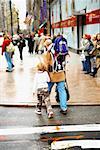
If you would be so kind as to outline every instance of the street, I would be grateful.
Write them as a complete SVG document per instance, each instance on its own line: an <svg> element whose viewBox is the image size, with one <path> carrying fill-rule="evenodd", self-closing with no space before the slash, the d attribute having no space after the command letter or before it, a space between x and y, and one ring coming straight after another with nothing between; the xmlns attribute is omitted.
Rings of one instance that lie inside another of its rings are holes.
<svg viewBox="0 0 100 150"><path fill-rule="evenodd" d="M51 145L52 141L72 140L72 139L76 140L91 139L100 140L100 126L96 130L96 127L90 130L91 132L87 131L84 132L85 128L88 127L88 125L92 126L97 125L95 124L100 125L100 110L99 106L69 106L68 112L66 116L62 115L59 111L59 107L54 107L53 109L55 114L54 118L49 120L46 115L45 109L43 107L42 116L39 116L34 112L35 108L33 107L28 108L26 107L0 107L0 150L48 150ZM81 125L80 127L76 128L76 132L74 131L75 129L74 128L75 126L71 128L72 132L68 129L67 128L71 125ZM52 130L48 129L48 130L45 128L53 128L53 126L57 129L56 133ZM69 126L64 128L66 129L61 131L60 132L60 127L64 127L65 126ZM84 124L86 126L84 129Z"/></svg>
<svg viewBox="0 0 100 150"><path fill-rule="evenodd" d="M24 48L23 53L23 64L20 63L19 52L17 46L16 49L15 54L13 59L15 66L14 71L11 73L9 73L5 72L6 68L6 64L5 57L0 55L0 75L1 73L0 82L1 91L0 94L0 105L10 105L19 106L17 105L31 106L36 105L37 100L35 94L35 97L33 97L32 92L34 75L35 73L35 67L38 60L37 57L37 55L30 55L28 52L28 48L26 47ZM83 71L82 70L82 65L80 60L80 56L74 53L70 52L70 57L67 57L66 73L68 85L70 93L70 99L68 102L69 105L100 105L100 68L99 70L96 78L94 78L89 75L85 75ZM57 105L56 101L55 100L55 87L54 87L51 94L51 99L52 105Z"/></svg>

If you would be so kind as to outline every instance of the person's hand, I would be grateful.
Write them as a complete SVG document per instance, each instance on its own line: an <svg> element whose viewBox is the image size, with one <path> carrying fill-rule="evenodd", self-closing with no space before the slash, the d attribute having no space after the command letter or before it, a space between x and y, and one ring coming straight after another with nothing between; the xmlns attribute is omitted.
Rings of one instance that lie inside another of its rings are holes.
<svg viewBox="0 0 100 150"><path fill-rule="evenodd" d="M89 54L91 55L93 52L94 51L90 51Z"/></svg>

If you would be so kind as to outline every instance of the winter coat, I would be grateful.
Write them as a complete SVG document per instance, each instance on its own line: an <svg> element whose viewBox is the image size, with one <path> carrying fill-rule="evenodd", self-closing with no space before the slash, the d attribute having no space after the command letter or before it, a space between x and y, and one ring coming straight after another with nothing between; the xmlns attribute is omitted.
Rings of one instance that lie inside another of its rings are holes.
<svg viewBox="0 0 100 150"><path fill-rule="evenodd" d="M50 52L47 52L47 53L43 55L45 64L46 64L46 67L50 77L51 82L58 82L65 81L65 75L64 71L58 72L53 72L49 70L49 66L52 66L53 62L52 61L52 57Z"/></svg>
<svg viewBox="0 0 100 150"><path fill-rule="evenodd" d="M19 49L24 49L22 48L26 46L25 41L25 39L21 38L20 38L17 44Z"/></svg>
<svg viewBox="0 0 100 150"><path fill-rule="evenodd" d="M11 40L10 39L6 39L3 41L2 50L2 56L4 51L5 52L6 51L6 47L10 44Z"/></svg>

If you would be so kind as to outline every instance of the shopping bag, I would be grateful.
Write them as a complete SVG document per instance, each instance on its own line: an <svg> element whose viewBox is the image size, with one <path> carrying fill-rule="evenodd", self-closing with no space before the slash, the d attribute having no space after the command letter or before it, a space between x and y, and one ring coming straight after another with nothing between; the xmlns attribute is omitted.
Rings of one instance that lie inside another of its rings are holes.
<svg viewBox="0 0 100 150"><path fill-rule="evenodd" d="M6 47L6 52L7 52L11 53L15 51L15 47L12 42Z"/></svg>

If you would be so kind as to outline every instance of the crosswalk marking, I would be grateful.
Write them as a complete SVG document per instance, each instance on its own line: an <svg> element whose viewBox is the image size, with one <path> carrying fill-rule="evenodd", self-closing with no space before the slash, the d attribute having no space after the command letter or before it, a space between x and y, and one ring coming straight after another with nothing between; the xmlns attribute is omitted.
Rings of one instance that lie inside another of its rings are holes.
<svg viewBox="0 0 100 150"><path fill-rule="evenodd" d="M58 150L72 147L77 146L81 146L81 148L100 148L100 140L70 140L66 141L56 141L52 142L51 146L51 150Z"/></svg>
<svg viewBox="0 0 100 150"><path fill-rule="evenodd" d="M17 135L21 134L19 135L24 134L30 134L41 133L39 134L44 133L52 133L63 132L67 132L82 131L100 131L100 124L86 124L84 125L73 125L57 126L51 126L35 127L25 127L15 128L17 127L10 128L0 129L0 135L16 135L17 133Z"/></svg>

